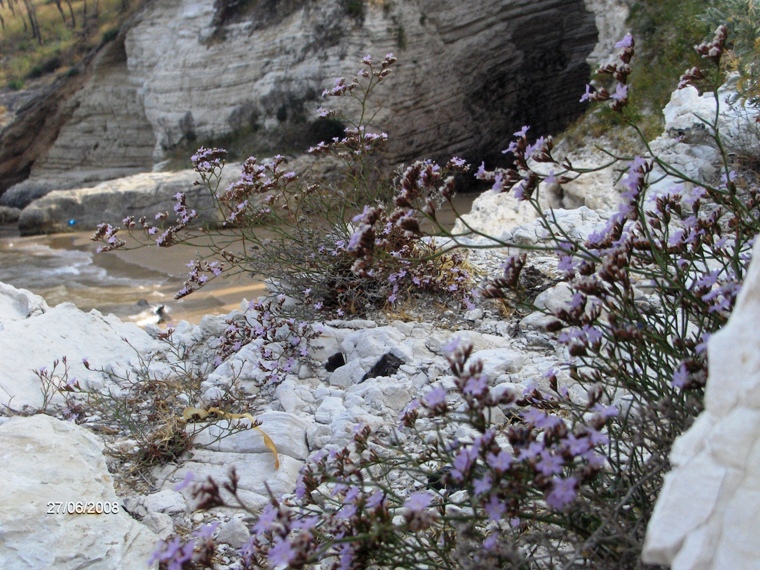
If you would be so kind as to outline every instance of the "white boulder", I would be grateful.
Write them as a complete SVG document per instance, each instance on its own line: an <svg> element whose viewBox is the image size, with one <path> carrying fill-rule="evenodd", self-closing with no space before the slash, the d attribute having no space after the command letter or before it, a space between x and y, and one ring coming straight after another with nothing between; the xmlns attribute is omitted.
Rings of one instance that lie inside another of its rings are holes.
<svg viewBox="0 0 760 570"><path fill-rule="evenodd" d="M18 410L25 407L38 408L43 404L42 383L33 370L46 368L50 374L63 375L63 363L53 371L53 362L67 356L69 369L68 380L75 378L83 385L89 382L101 385L105 375L94 370L109 367L127 369L138 362L138 353L145 354L158 348L158 343L136 325L122 322L112 315L105 317L95 310L85 314L72 304L64 303L50 309L39 296L0 283L0 346L2 350L0 361L0 404ZM82 358L87 358L93 370L85 369Z"/></svg>
<svg viewBox="0 0 760 570"><path fill-rule="evenodd" d="M665 482L649 524L643 554L644 562L671 565L674 570L743 569L760 567L760 543L754 537L760 525L760 340L756 327L760 311L760 241L754 250L754 258L732 315L726 327L712 336L708 344L709 374L705 396L705 410L690 429L675 441L671 455L673 470L665 476Z"/></svg>
<svg viewBox="0 0 760 570"><path fill-rule="evenodd" d="M0 477L4 483L0 487L0 568L19 570L28 569L81 570L142 570L149 567L147 563L159 537L128 515L117 496L102 453L103 445L98 438L83 428L45 415L5 419L0 426ZM67 514L81 505L86 508L92 502L94 510L107 505L108 514Z"/></svg>

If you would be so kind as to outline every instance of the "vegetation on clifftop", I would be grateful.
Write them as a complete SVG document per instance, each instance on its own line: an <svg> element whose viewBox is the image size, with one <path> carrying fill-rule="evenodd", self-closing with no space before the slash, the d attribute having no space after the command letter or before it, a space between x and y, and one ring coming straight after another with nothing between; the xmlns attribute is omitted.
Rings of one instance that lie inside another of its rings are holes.
<svg viewBox="0 0 760 570"><path fill-rule="evenodd" d="M70 72L93 48L115 38L123 21L137 8L143 4L143 0L52 0L0 0L0 75L0 86L17 90L22 89L28 81L55 74Z"/></svg>

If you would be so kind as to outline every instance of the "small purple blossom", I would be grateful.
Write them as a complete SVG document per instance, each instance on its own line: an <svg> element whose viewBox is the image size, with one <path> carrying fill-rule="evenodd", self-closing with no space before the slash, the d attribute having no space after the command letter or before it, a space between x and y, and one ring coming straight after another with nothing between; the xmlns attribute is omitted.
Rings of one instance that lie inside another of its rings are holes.
<svg viewBox="0 0 760 570"><path fill-rule="evenodd" d="M679 388L683 388L687 383L689 379L689 375L684 364L681 364L674 372L672 378L671 384L675 387Z"/></svg>
<svg viewBox="0 0 760 570"><path fill-rule="evenodd" d="M194 472L188 471L185 475L182 481L178 482L174 487L174 491L179 491L185 488L193 482L194 478Z"/></svg>
<svg viewBox="0 0 760 570"><path fill-rule="evenodd" d="M277 508L271 504L267 504L259 516L258 521L253 525L253 530L258 533L263 533L272 529L274 523L277 519L279 514Z"/></svg>
<svg viewBox="0 0 760 570"><path fill-rule="evenodd" d="M296 554L292 546L288 540L277 538L273 547L269 550L268 557L269 562L274 566L277 566L282 564L289 565L295 558Z"/></svg>
<svg viewBox="0 0 760 570"><path fill-rule="evenodd" d="M525 137L530 127L526 125L524 125L520 130L512 134L516 137L519 138Z"/></svg>
<svg viewBox="0 0 760 570"><path fill-rule="evenodd" d="M476 377L472 377L467 380L463 389L463 393L477 397L482 396L488 389L488 379L485 374L481 374Z"/></svg>
<svg viewBox="0 0 760 570"><path fill-rule="evenodd" d="M545 476L556 475L560 473L564 462L562 457L557 455L551 455L548 451L544 450L541 454L541 460L536 464L536 468Z"/></svg>
<svg viewBox="0 0 760 570"><path fill-rule="evenodd" d="M421 492L416 492L409 496L404 503L404 507L415 513L420 513L429 507L433 499L433 495L425 491L419 491Z"/></svg>
<svg viewBox="0 0 760 570"><path fill-rule="evenodd" d="M442 405L446 403L446 399L447 393L446 389L441 386L436 386L427 393L423 398L422 402L425 407L432 408Z"/></svg>
<svg viewBox="0 0 760 570"><path fill-rule="evenodd" d="M633 38L631 34L627 33L624 37L613 46L617 49L624 49L629 48L633 46Z"/></svg>
<svg viewBox="0 0 760 570"><path fill-rule="evenodd" d="M490 474L486 473L482 478L474 480L473 485L473 492L477 495L483 495L489 492L493 486L493 481Z"/></svg>
<svg viewBox="0 0 760 570"><path fill-rule="evenodd" d="M546 499L549 506L556 510L561 510L576 498L577 494L576 488L577 480L574 476L564 479L557 477L553 477L553 487Z"/></svg>
<svg viewBox="0 0 760 570"><path fill-rule="evenodd" d="M489 453L486 459L489 466L497 471L502 472L508 471L512 464L513 458L512 454L505 450L501 450L498 454Z"/></svg>
<svg viewBox="0 0 760 570"><path fill-rule="evenodd" d="M488 515L491 521L498 522L506 511L506 506L504 502L500 499L496 495L492 494L488 502L484 505L484 509Z"/></svg>

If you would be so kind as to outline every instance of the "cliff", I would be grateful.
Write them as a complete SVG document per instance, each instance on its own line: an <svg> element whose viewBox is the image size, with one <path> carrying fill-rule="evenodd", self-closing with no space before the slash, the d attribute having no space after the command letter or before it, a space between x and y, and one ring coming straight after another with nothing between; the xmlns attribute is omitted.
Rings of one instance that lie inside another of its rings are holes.
<svg viewBox="0 0 760 570"><path fill-rule="evenodd" d="M406 2L366 2L353 11L341 0L295 0L283 3L249 2L243 14L210 0L167 0L149 3L113 42L102 47L89 68L83 85L69 96L53 97L56 104L45 120L57 122L54 130L34 128L40 121L24 124L28 113L3 132L0 166L7 173L12 155L25 171L2 179L0 192L30 172L33 178L61 177L64 173L79 179L108 179L153 168L174 146L218 140L241 128L254 131L261 146L276 145L286 131L308 133L315 109L325 103L319 94L366 54L397 53L399 61L392 84L384 87L378 101L384 110L377 118L378 128L392 133L389 160L399 162L423 156L436 158L458 154L474 160L497 158L514 130L527 123L540 133L557 131L581 110L577 99L589 74L587 58L617 34L626 2L588 2L594 13L580 0L485 0L474 11L469 4L450 0L417 0ZM19 163L23 144L10 137L12 130L31 131L46 145ZM622 14L612 24L608 14Z"/></svg>

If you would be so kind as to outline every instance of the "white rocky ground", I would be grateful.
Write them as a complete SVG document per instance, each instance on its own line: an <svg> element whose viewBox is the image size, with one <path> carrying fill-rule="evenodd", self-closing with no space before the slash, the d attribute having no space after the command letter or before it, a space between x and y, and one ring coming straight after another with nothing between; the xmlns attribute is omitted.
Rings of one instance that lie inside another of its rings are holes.
<svg viewBox="0 0 760 570"><path fill-rule="evenodd" d="M155 484L143 494L122 484L122 473L108 474L98 438L84 427L38 414L0 419L4 481L0 511L0 566L11 568L144 568L154 540L209 519L220 521L215 540L224 545L222 563L233 564L236 551L250 536L244 516L228 512L194 513L188 496L173 489L190 471L197 480L210 475L222 479L232 464L239 468L241 495L253 506L264 504L267 484L273 493L292 492L299 468L310 454L328 445L348 442L358 421L377 429L396 425L398 412L413 398L425 393L431 385L451 383L443 346L456 336L471 341L492 385L518 390L540 381L543 373L569 357L542 328L544 322L539 312L511 324L489 309L477 308L451 324L416 322L333 321L322 324L320 336L311 343L308 360L286 377L271 395L260 393L255 414L279 451L279 470L260 432L249 429L215 442L213 426L200 432L184 461L154 470ZM650 528L646 554L650 560L683 568L749 568L759 559L751 532L758 508L756 435L760 421L753 389L757 380L756 349L752 336L760 281L760 269L754 265L730 325L710 341L711 368L706 411L674 448L675 472L669 476ZM38 296L0 284L0 401L7 410L28 413L43 405L37 369L65 355L80 385L105 388L110 378L93 370L102 368L118 373L138 369L149 360L154 374L166 375L177 360L156 337L157 330L146 331L95 312L84 314L69 304L51 308ZM255 393L259 347L248 345L205 377L200 400L185 399L190 407L219 394L233 376L250 395ZM501 216L490 208L477 208L468 221L484 231L528 244L542 238L539 223L513 214ZM213 362L209 340L221 332L226 317L207 317L197 326L179 324L172 341L197 346L196 361ZM115 496L113 477L118 481L120 511L118 515L46 515L47 501L113 501ZM680 154L670 156L703 177L714 173L713 151L666 137L655 142ZM554 211L560 224L577 235L588 235L603 223L604 215L584 207ZM390 377L361 378L386 352L404 361ZM537 302L548 307L566 302L567 288L560 284L543 292ZM471 255L470 263L494 270L502 260L500 254L486 250ZM346 364L329 373L321 364L338 351L344 355ZM557 262L553 258L537 256L533 261L550 276ZM687 109L676 102L670 116L684 118ZM103 430L103 418L91 418L85 424ZM114 445L123 449L135 443L122 439ZM88 357L91 369L84 368L81 358ZM680 131L692 133L693 127L679 126ZM614 204L614 193L603 199Z"/></svg>

